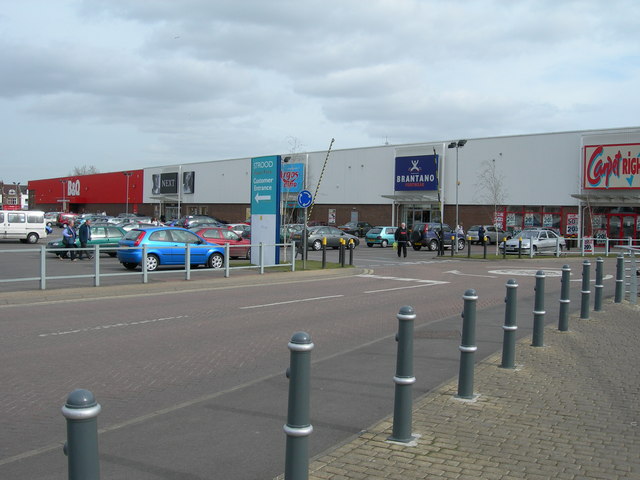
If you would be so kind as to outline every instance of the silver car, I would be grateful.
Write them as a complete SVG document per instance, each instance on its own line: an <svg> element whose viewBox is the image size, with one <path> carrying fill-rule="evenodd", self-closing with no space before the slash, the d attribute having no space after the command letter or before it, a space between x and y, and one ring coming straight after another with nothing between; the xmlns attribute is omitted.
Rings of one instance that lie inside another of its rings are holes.
<svg viewBox="0 0 640 480"><path fill-rule="evenodd" d="M503 241L506 236L507 240L511 238L511 235L503 230L502 228L491 225L483 225L485 231L485 235L488 239L488 244L494 244ZM481 243L479 236L479 231L480 225L475 225L470 227L466 234L472 244L477 243Z"/></svg>
<svg viewBox="0 0 640 480"><path fill-rule="evenodd" d="M506 241L500 243L500 250L509 254L517 254L519 253L528 255L546 252L551 253L561 253L566 247L565 239L554 231L549 229L525 229L516 236Z"/></svg>

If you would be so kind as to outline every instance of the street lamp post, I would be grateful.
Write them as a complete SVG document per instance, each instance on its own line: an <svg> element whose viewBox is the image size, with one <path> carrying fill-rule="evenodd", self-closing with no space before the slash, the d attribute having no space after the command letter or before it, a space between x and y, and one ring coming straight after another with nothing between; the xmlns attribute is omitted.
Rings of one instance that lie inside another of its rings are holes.
<svg viewBox="0 0 640 480"><path fill-rule="evenodd" d="M455 236L455 247L451 246L457 251L457 231L459 224L459 165L459 156L458 154L459 148L463 147L466 144L467 140L462 139L455 142L451 142L448 146L448 148L456 148L456 177L455 200L456 204L455 219L455 227L456 231Z"/></svg>
<svg viewBox="0 0 640 480"><path fill-rule="evenodd" d="M129 179L132 174L132 172L123 172L123 174L126 178L126 208L125 212L128 216L129 196Z"/></svg>
<svg viewBox="0 0 640 480"><path fill-rule="evenodd" d="M62 211L65 212L66 212L65 203L65 184L66 180L65 179L61 179L59 180L62 186Z"/></svg>

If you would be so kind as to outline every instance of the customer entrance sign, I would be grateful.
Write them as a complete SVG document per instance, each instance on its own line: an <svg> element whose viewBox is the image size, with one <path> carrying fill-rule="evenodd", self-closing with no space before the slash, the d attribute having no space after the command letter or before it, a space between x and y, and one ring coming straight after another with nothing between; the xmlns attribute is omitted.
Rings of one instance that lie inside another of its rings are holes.
<svg viewBox="0 0 640 480"><path fill-rule="evenodd" d="M279 248L274 245L279 243L280 215L280 187L281 159L280 155L251 158L251 242L252 246L251 253L252 264L260 264L260 243L264 244L264 261L267 265L279 263Z"/></svg>

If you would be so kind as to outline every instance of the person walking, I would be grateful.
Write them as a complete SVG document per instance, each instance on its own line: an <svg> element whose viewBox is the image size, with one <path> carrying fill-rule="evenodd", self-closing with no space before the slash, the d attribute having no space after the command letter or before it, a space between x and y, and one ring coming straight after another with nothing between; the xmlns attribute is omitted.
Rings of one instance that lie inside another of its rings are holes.
<svg viewBox="0 0 640 480"><path fill-rule="evenodd" d="M396 229L394 236L395 240L397 243L397 254L400 258L402 252L404 258L408 257L407 256L407 243L409 240L409 235L408 231L404 222L402 222L400 227Z"/></svg>
<svg viewBox="0 0 640 480"><path fill-rule="evenodd" d="M76 256L75 243L77 236L76 232L74 228L74 223L72 219L70 222L64 225L63 234L63 243L65 247L68 251L68 255L72 261L77 261ZM59 258L63 260L62 254Z"/></svg>
<svg viewBox="0 0 640 480"><path fill-rule="evenodd" d="M478 239L481 245L484 246L485 244L485 236L486 232L484 226L480 225L479 229L478 230Z"/></svg>
<svg viewBox="0 0 640 480"><path fill-rule="evenodd" d="M90 228L91 221L87 219L79 228L78 232L78 236L80 243L81 249L78 254L78 259L82 259L84 254L88 259L92 259L94 257L86 250L84 250L87 246L88 241L91 240L91 226Z"/></svg>

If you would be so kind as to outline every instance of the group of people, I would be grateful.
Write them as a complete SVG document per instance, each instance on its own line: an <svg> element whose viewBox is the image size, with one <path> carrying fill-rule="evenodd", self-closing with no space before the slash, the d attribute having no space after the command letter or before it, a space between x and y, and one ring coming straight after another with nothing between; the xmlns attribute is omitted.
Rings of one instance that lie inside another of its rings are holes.
<svg viewBox="0 0 640 480"><path fill-rule="evenodd" d="M62 235L63 235L63 245L68 251L68 256L71 261L81 260L84 256L88 259L92 259L93 257L88 250L86 250L88 242L91 238L91 221L89 220L84 221L76 232L75 223L72 219L69 223L64 224ZM81 250L77 251L76 240L79 240ZM59 259L64 261L64 256L60 254Z"/></svg>
<svg viewBox="0 0 640 480"><path fill-rule="evenodd" d="M395 232L394 237L396 244L396 249L398 257L407 257L407 245L410 240L410 235L405 222L402 222L399 228L397 228ZM460 235L464 235L464 230L461 223L456 228L456 233Z"/></svg>

